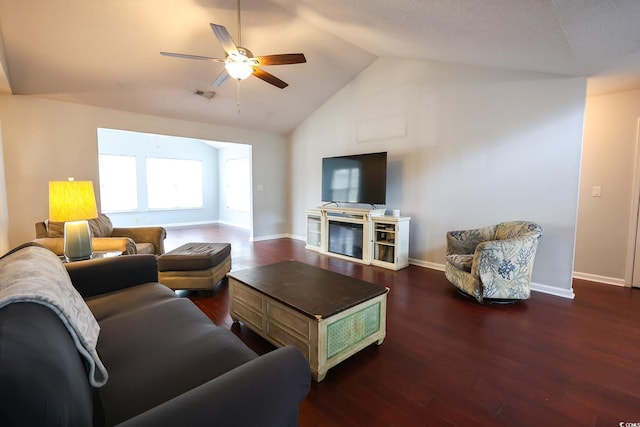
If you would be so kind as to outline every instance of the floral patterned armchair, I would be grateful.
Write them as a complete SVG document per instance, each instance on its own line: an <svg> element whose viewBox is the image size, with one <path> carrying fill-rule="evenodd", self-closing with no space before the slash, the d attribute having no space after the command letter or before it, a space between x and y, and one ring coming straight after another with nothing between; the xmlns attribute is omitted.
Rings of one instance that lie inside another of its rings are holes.
<svg viewBox="0 0 640 427"><path fill-rule="evenodd" d="M530 283L537 246L543 230L540 225L525 221L512 221L478 229L447 232L447 246L445 274L448 280L462 292L475 298L481 303L485 300L516 300L530 298Z"/></svg>

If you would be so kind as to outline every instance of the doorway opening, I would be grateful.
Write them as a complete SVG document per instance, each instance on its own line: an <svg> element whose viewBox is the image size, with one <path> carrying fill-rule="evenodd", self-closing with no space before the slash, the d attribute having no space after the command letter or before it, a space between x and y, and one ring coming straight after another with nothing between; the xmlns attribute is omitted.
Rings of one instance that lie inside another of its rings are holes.
<svg viewBox="0 0 640 427"><path fill-rule="evenodd" d="M222 223L252 231L251 159L252 153L250 145L103 128L98 128L99 196L101 210L110 217L115 226L140 226L145 225L180 226Z"/></svg>
<svg viewBox="0 0 640 427"><path fill-rule="evenodd" d="M640 116L637 121L635 151L634 174L633 188L632 193L633 195L630 219L630 224L627 263L625 278L626 283L631 283L632 287L640 287Z"/></svg>

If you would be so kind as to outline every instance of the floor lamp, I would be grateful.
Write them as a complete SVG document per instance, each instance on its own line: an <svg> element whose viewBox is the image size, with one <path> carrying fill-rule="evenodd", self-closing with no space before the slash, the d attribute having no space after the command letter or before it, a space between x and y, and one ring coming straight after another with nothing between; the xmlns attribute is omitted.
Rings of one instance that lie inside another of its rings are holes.
<svg viewBox="0 0 640 427"><path fill-rule="evenodd" d="M92 181L74 181L72 177L67 181L49 181L49 221L64 222L64 256L69 261L91 259L93 251L90 228L87 220L98 216Z"/></svg>

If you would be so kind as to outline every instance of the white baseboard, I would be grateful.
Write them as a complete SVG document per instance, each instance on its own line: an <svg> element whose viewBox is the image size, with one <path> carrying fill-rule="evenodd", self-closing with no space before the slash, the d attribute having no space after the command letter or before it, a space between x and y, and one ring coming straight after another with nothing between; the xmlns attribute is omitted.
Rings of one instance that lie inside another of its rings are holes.
<svg viewBox="0 0 640 427"><path fill-rule="evenodd" d="M534 291L548 294L565 298L570 299L575 299L575 294L572 287L569 289L564 289L532 282L531 285L531 290Z"/></svg>
<svg viewBox="0 0 640 427"><path fill-rule="evenodd" d="M531 282L531 290L538 292L549 294L569 299L574 299L575 295L573 291L573 288L569 289L563 289L551 286L535 283ZM410 259L410 264L418 266L432 269L440 271L445 271L445 265L443 264L414 259Z"/></svg>
<svg viewBox="0 0 640 427"><path fill-rule="evenodd" d="M567 289L557 288L557 287L531 282L531 290L556 296L569 299L574 299L575 295L573 288ZM444 264L409 258L409 262L410 264L439 271L445 271L445 266ZM251 239L254 241L259 241L283 238L289 238L304 241L307 239L303 236L288 234L281 234L279 235L265 236ZM598 277L599 278L593 278L592 280L604 283L617 284L617 283L602 281L602 278ZM577 277L578 273L574 273L574 277L579 278L585 278L587 281L586 277Z"/></svg>
<svg viewBox="0 0 640 427"><path fill-rule="evenodd" d="M218 224L221 222L218 220L215 220L211 221L199 221L191 222L179 223L161 224L159 225L165 228L180 228L185 227L187 228L192 226L205 225L209 225ZM138 226L151 226L149 225L135 225Z"/></svg>
<svg viewBox="0 0 640 427"><path fill-rule="evenodd" d="M284 233L286 234L272 235L256 237L251 238L250 241L254 242L270 240L276 239L287 238L291 238L291 235Z"/></svg>
<svg viewBox="0 0 640 427"><path fill-rule="evenodd" d="M584 280L596 282L611 285L620 286L624 287L627 286L624 279L610 277L597 275L588 273L574 272L573 275L574 278Z"/></svg>
<svg viewBox="0 0 640 427"><path fill-rule="evenodd" d="M443 271L445 270L445 266L444 264L434 263L432 262L415 259L410 258L409 261L410 264L426 268L429 268L434 270Z"/></svg>
<svg viewBox="0 0 640 427"><path fill-rule="evenodd" d="M239 224L225 221L220 220L216 222L223 225L234 227L243 230L250 231L250 228Z"/></svg>

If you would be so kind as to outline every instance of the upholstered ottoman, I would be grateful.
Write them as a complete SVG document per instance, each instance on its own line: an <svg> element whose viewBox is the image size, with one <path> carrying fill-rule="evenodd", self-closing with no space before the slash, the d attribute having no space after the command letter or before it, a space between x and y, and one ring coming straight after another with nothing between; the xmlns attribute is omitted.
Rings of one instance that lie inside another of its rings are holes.
<svg viewBox="0 0 640 427"><path fill-rule="evenodd" d="M231 245L227 243L188 243L162 255L158 259L159 282L172 289L214 289L216 285L231 269Z"/></svg>

